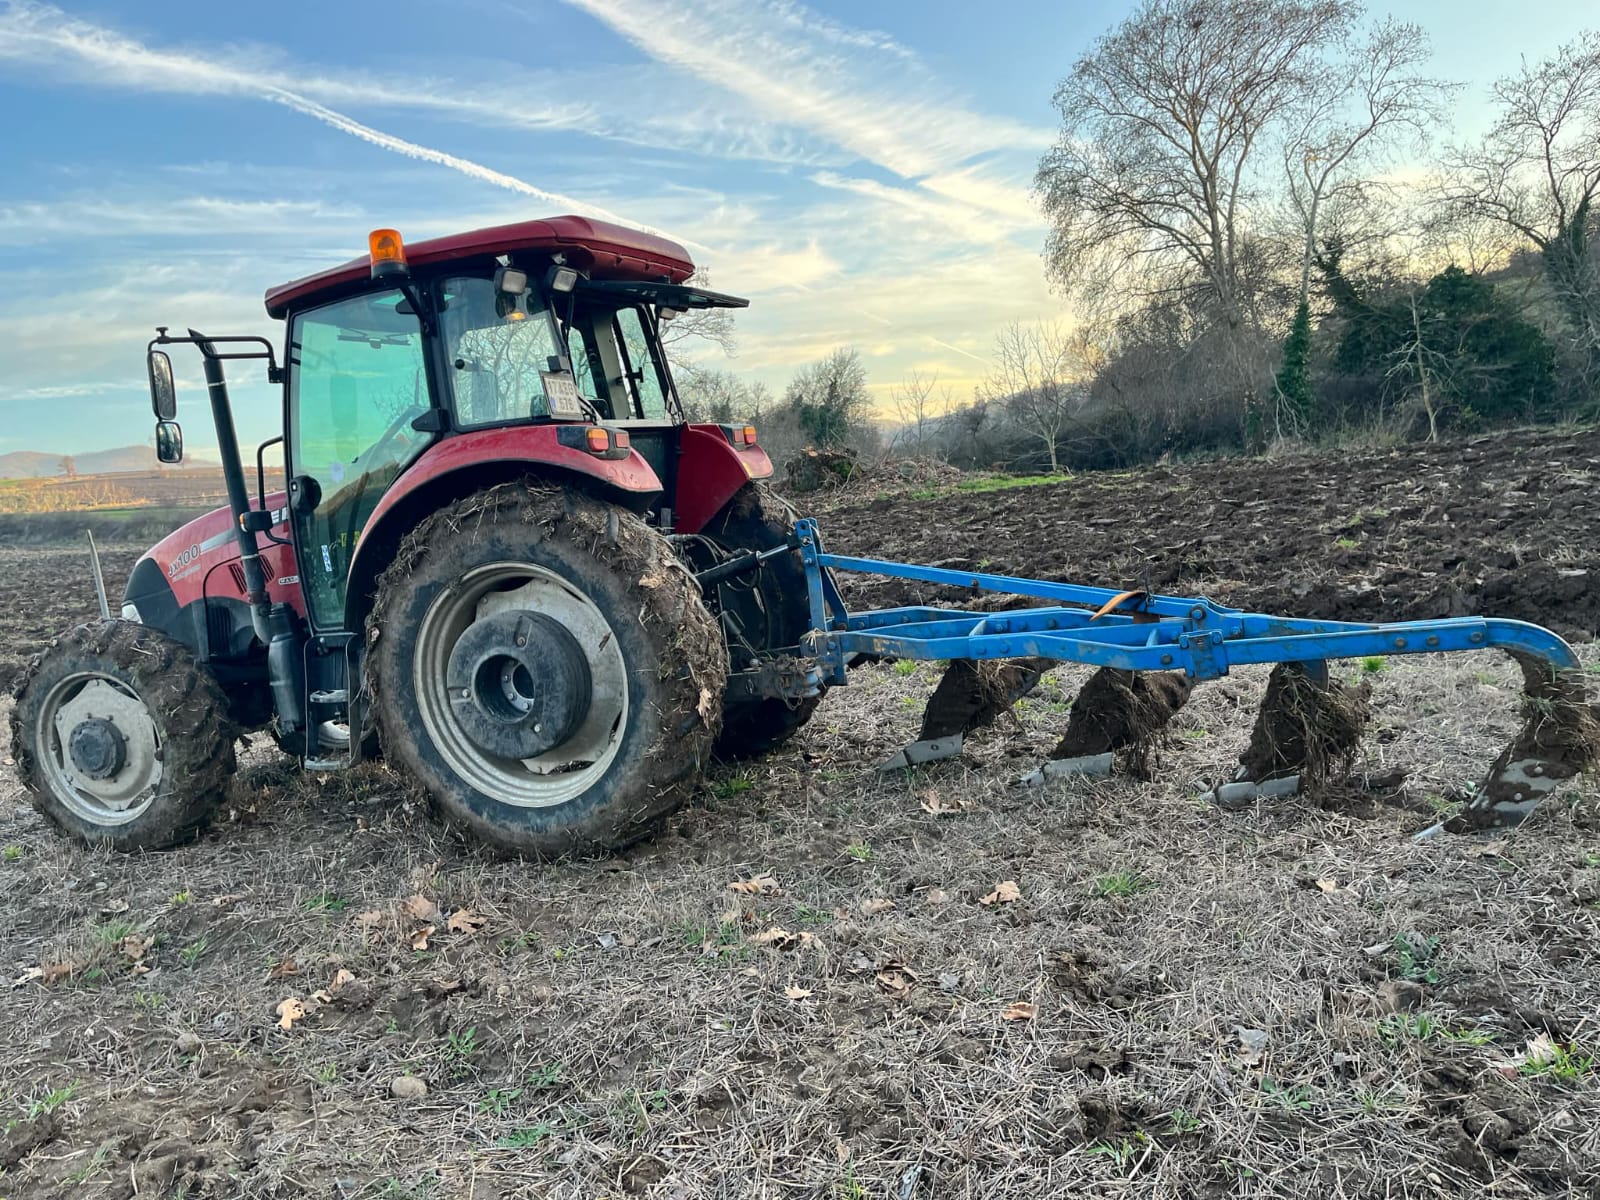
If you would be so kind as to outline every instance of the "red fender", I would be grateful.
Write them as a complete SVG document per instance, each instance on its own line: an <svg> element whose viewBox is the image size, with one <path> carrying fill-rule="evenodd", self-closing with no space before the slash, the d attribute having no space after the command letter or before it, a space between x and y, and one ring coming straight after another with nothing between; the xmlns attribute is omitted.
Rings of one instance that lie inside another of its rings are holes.
<svg viewBox="0 0 1600 1200"><path fill-rule="evenodd" d="M681 436L677 492L673 517L673 530L682 533L699 533L747 481L770 477L773 473L772 461L758 445L732 444L720 424L686 425Z"/></svg>
<svg viewBox="0 0 1600 1200"><path fill-rule="evenodd" d="M371 588L405 533L437 508L467 494L526 474L543 472L584 478L641 511L664 489L660 479L637 450L609 459L559 442L560 425L520 425L465 433L449 437L433 445L393 483L362 528L349 572L345 627L354 631L365 617Z"/></svg>

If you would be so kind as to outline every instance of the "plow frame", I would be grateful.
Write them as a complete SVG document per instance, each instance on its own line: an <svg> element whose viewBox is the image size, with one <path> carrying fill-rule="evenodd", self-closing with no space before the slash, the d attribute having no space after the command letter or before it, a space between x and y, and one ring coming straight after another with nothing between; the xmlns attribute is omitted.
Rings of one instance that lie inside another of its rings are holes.
<svg viewBox="0 0 1600 1200"><path fill-rule="evenodd" d="M1259 615L1206 600L917 565L825 552L815 521L803 518L795 526L806 575L812 627L809 650L817 657L825 682L844 684L847 663L856 655L923 660L998 659L1032 656L1134 671L1181 670L1196 680L1216 679L1238 664L1316 663L1340 658L1496 649L1540 660L1557 672L1576 668L1579 661L1563 639L1541 626L1510 619L1469 617L1368 624ZM865 573L972 590L1024 596L1054 603L1032 608L987 612L917 605L850 613L829 572Z"/></svg>

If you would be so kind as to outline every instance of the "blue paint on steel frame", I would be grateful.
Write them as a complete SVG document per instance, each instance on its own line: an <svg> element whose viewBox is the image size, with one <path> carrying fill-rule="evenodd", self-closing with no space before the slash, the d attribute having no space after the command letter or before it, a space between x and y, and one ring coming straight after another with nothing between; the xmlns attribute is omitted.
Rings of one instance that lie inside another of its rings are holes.
<svg viewBox="0 0 1600 1200"><path fill-rule="evenodd" d="M1199 598L1141 594L1101 617L1093 613L1122 594L1112 589L946 569L824 553L815 523L807 518L796 525L806 575L812 627L809 641L831 682L844 683L846 661L857 654L913 659L992 659L1032 656L1133 670L1183 670L1199 680L1219 677L1235 665L1317 661L1340 658L1496 648L1545 660L1558 671L1577 667L1576 656L1560 637L1537 625L1499 618L1457 618L1373 624L1288 618L1249 613ZM831 571L860 572L983 591L1007 593L1056 602L1049 606L995 613L917 606L849 613L832 579Z"/></svg>

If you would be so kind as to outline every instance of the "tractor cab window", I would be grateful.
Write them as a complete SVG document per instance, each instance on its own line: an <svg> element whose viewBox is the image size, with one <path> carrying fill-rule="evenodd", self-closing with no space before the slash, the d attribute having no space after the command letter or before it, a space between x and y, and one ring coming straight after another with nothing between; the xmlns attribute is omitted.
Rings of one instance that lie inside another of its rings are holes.
<svg viewBox="0 0 1600 1200"><path fill-rule="evenodd" d="M668 411L662 371L655 349L658 344L654 336L654 320L638 307L626 307L617 310L615 317L615 333L621 353L621 364L624 375L625 390L631 392L637 417L649 420L668 420Z"/></svg>
<svg viewBox="0 0 1600 1200"><path fill-rule="evenodd" d="M576 386L580 394L591 402L599 413L607 420L614 419L609 398L603 389L596 385L596 365L599 361L598 352L579 327L572 325L565 328L567 347Z"/></svg>
<svg viewBox="0 0 1600 1200"><path fill-rule="evenodd" d="M653 315L643 308L584 299L580 297L566 304L558 300L556 307L578 390L591 401L606 420L670 420L666 369L660 358Z"/></svg>
<svg viewBox="0 0 1600 1200"><path fill-rule="evenodd" d="M427 437L413 430L410 422L430 409L419 322L399 291L365 294L295 316L291 335L290 452L293 473L314 478L321 495L315 509L298 513L302 584L318 624L335 623L342 618L347 572L362 528L393 479L426 447Z"/></svg>
<svg viewBox="0 0 1600 1200"><path fill-rule="evenodd" d="M552 359L560 353L553 326L538 291L531 289L521 297L498 292L490 278L451 278L443 284L441 323L454 399L456 424L462 428L519 422L549 415L541 373L552 369Z"/></svg>

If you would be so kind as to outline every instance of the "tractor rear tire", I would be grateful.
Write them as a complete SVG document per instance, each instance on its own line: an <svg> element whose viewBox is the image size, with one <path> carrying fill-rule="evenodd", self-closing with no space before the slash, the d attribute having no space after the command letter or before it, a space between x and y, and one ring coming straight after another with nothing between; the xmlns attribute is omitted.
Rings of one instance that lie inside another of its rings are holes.
<svg viewBox="0 0 1600 1200"><path fill-rule="evenodd" d="M542 857L616 850L652 833L691 793L720 726L727 662L723 639L692 578L662 537L629 512L570 490L508 484L477 493L434 514L417 527L380 578L368 630L367 668L386 759L417 777L447 820L501 850Z"/></svg>
<svg viewBox="0 0 1600 1200"><path fill-rule="evenodd" d="M185 646L156 628L114 618L78 626L33 660L18 688L11 722L12 750L18 773L41 814L79 842L127 851L166 848L191 839L205 824L221 799L235 766L236 729L228 715L228 700L219 683Z"/></svg>
<svg viewBox="0 0 1600 1200"><path fill-rule="evenodd" d="M810 719L822 699L820 695L796 700L729 698L724 701L722 731L714 748L717 758L727 761L756 757L782 745ZM785 543L794 530L795 515L788 503L762 484L753 481L745 485L701 532L727 550L739 552L765 550ZM770 627L764 650L798 645L810 628L810 608L804 568L797 551L770 562L757 574L755 584L769 615Z"/></svg>

